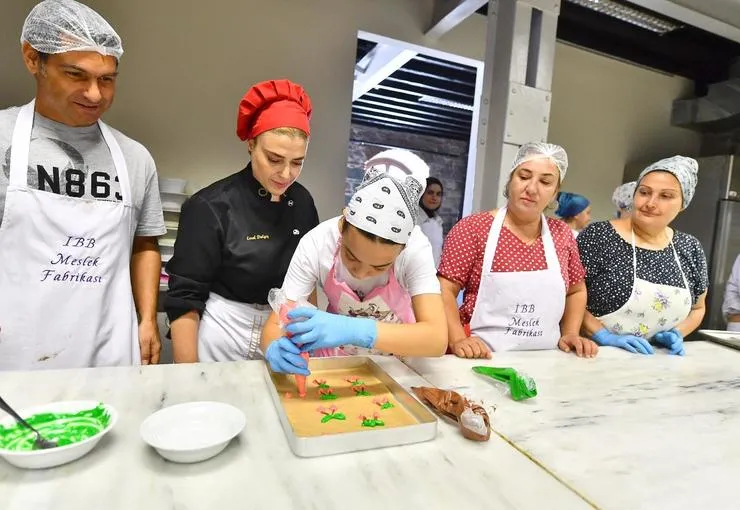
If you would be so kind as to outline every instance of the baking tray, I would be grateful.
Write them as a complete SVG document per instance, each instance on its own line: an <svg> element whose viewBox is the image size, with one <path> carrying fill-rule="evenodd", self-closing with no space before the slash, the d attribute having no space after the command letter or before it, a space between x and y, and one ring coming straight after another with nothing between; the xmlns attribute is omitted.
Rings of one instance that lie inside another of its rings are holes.
<svg viewBox="0 0 740 510"><path fill-rule="evenodd" d="M740 350L740 332L736 332L723 330L708 330L704 329L697 332L703 336L708 340L736 350Z"/></svg>
<svg viewBox="0 0 740 510"><path fill-rule="evenodd" d="M289 419L278 392L278 387L285 384L286 379L294 376L272 372L265 364L265 376L268 388L290 447L295 455L301 457L315 457L417 443L435 439L437 430L437 417L407 391L370 358L363 356L342 356L338 357L310 358L309 369L313 372L337 370L351 370L364 369L388 388L396 403L412 416L417 423L387 428L375 428L352 432L335 433L313 436L301 436L297 435ZM329 406L333 401L327 401L323 405ZM313 374L307 380L312 380Z"/></svg>

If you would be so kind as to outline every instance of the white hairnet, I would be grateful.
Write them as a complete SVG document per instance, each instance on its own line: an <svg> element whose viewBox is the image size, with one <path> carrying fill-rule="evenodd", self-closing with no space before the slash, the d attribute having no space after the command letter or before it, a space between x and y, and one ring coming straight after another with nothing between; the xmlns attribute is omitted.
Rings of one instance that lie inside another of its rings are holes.
<svg viewBox="0 0 740 510"><path fill-rule="evenodd" d="M561 146L543 142L531 142L521 146L518 151L510 171L512 172L523 163L537 159L546 158L551 160L559 170L559 178L561 183L564 179L568 166L568 157L566 151Z"/></svg>
<svg viewBox="0 0 740 510"><path fill-rule="evenodd" d="M629 211L631 210L636 187L636 181L632 181L627 183L622 184L615 189L612 196L612 201L616 208L622 210Z"/></svg>
<svg viewBox="0 0 740 510"><path fill-rule="evenodd" d="M89 7L73 0L44 0L35 6L28 15L24 23L21 36L21 43L27 42L37 51L48 54L54 54L75 51L92 51L119 59L123 53L122 41L116 32L103 17Z"/></svg>

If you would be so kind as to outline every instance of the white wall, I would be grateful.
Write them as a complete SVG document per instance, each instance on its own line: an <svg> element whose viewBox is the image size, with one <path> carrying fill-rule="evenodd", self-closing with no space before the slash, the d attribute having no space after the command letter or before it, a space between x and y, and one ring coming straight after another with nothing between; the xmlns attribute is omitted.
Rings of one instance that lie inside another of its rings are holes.
<svg viewBox="0 0 740 510"><path fill-rule="evenodd" d="M432 0L221 0L217 2L175 2L171 0L87 0L89 4L109 19L123 37L125 50L116 102L104 119L146 145L153 154L162 175L186 177L194 190L241 168L246 162L246 148L234 134L237 103L250 84L269 78L288 77L306 86L314 102L313 134L307 161L301 180L313 193L322 219L337 213L342 208L357 30L363 30L483 61L486 17L475 15L437 42L427 40L422 33L432 14ZM670 100L683 94L689 84L683 79L668 77L558 44L556 57L553 106L550 131L553 142L565 144L573 162L565 187L588 195L592 199L596 216L608 217L610 192L620 181L624 162L674 151L696 152L697 136L669 125ZM21 63L18 38L24 18L35 1L14 0L5 4L0 19L0 62L4 71L0 82L0 108L25 102L33 96L33 83Z"/></svg>
<svg viewBox="0 0 740 510"><path fill-rule="evenodd" d="M672 99L690 94L692 89L691 81L638 67L559 43L556 52L553 82L553 100L548 139L565 147L569 155L570 167L562 189L583 194L592 201L592 216L596 219L608 219L614 212L610 199L614 188L621 183L624 166L628 162L662 158L672 154L697 155L700 136L692 131L670 126Z"/></svg>
<svg viewBox="0 0 740 510"><path fill-rule="evenodd" d="M119 2L88 0L89 4L110 20L125 42L116 102L104 120L145 144L154 155L161 175L188 177L194 190L244 167L247 159L246 148L234 134L238 101L251 84L265 79L287 77L304 85L314 101L313 136L301 181L312 191L322 217L337 214L342 208L357 31L361 29L418 44L429 45L422 33L432 14L432 0L220 0L216 2L129 0ZM0 86L0 108L28 101L33 95L33 86L20 61L18 37L25 16L35 1L13 0L0 17L0 59L4 71ZM450 48L442 40L437 49L463 51L460 42L467 36L452 37ZM483 36L479 46L470 45L472 56L481 56ZM457 28L467 35L465 26Z"/></svg>

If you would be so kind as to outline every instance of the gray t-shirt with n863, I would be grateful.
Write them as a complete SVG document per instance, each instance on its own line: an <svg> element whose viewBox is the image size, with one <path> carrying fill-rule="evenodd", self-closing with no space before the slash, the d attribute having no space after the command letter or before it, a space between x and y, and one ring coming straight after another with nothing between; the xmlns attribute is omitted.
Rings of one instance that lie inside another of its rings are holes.
<svg viewBox="0 0 740 510"><path fill-rule="evenodd" d="M122 201L121 188L110 151L97 124L91 126L75 128L53 121L36 113L30 143L27 182L30 188L72 197L111 201ZM120 147L127 165L132 194L132 200L135 216L131 236L160 236L166 232L160 198L155 164L149 152L139 143L111 128L114 136ZM0 111L0 226L3 220L9 177L12 134L20 108L14 107Z"/></svg>

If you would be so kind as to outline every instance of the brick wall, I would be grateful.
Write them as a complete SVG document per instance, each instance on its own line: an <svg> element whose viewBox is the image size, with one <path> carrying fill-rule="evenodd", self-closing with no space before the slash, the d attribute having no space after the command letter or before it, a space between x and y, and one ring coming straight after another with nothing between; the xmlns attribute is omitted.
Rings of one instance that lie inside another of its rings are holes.
<svg viewBox="0 0 740 510"><path fill-rule="evenodd" d="M440 214L443 219L445 235L461 216L467 167L468 143L461 141L422 135L404 133L353 124L351 128L348 157L345 197L345 205L362 179L364 162L375 154L390 148L402 148L412 151L424 160L430 167L430 175L438 178L443 183L444 193Z"/></svg>

